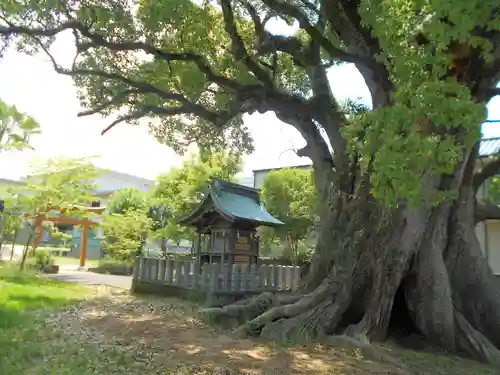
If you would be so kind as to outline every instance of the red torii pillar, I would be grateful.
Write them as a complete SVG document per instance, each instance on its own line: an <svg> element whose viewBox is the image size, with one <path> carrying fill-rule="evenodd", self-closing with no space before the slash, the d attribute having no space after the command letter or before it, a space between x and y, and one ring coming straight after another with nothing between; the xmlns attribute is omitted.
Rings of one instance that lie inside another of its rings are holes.
<svg viewBox="0 0 500 375"><path fill-rule="evenodd" d="M34 247L35 249L39 247L43 230L43 221L49 221L55 223L78 225L82 225L82 234L80 252L80 261L79 263L80 267L85 267L87 253L88 239L88 232L89 226L98 225L87 218L61 217L48 217L44 215L38 217L35 222L36 230L36 235ZM106 208L103 207L78 207L79 209L83 209L86 211L102 214ZM65 214L66 208L60 210L61 214ZM76 206L72 207L76 209Z"/></svg>

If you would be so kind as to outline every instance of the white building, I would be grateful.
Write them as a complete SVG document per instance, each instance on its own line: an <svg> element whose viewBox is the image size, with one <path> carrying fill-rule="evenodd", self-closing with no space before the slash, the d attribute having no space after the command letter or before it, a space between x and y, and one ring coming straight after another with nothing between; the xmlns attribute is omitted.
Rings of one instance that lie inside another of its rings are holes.
<svg viewBox="0 0 500 375"><path fill-rule="evenodd" d="M252 183L254 188L260 188L263 184L268 174L273 171L284 169L308 169L312 168L312 164L304 164L306 165L301 165L285 167L274 168L260 169L253 170L253 179Z"/></svg>
<svg viewBox="0 0 500 375"><path fill-rule="evenodd" d="M109 170L105 170L100 176L95 179L94 183L97 188L94 194L100 198L100 206L105 206L110 196L117 191L124 188L135 188L141 191L145 192L154 187L156 181L120 172Z"/></svg>

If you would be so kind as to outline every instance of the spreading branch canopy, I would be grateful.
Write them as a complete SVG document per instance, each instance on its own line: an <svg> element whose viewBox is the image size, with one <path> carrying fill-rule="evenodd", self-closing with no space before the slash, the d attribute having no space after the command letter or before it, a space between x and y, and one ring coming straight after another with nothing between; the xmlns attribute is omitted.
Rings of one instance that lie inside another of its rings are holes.
<svg viewBox="0 0 500 375"><path fill-rule="evenodd" d="M372 0L341 1L321 0L223 0L202 2L187 0L144 0L137 5L125 0L71 0L28 2L3 1L0 28L3 48L14 44L26 52L42 51L48 54L57 72L74 77L85 110L80 115L100 114L104 116L119 114L103 132L122 122L135 123L147 118L152 131L160 141L181 153L193 141L208 149L224 147L244 152L252 151L252 139L241 118L246 113L274 111L279 119L295 127L308 143L300 154L311 158L316 165L326 160L332 163L331 148L337 170L345 169L353 153L363 172L369 172L376 197L390 206L402 198L421 201L420 181L428 174L449 173L462 154L462 148L469 146L480 137L479 124L485 117L484 105L494 93L500 70L500 20L497 0L467 1L413 1L405 2ZM340 63L353 63L360 72L371 93L373 112L347 119L333 95L327 75L327 68ZM65 32L74 34L76 55L69 68L51 56L49 45L58 35ZM272 33L273 23L285 30L285 22L293 32L284 34ZM443 196L427 198L439 201Z"/></svg>

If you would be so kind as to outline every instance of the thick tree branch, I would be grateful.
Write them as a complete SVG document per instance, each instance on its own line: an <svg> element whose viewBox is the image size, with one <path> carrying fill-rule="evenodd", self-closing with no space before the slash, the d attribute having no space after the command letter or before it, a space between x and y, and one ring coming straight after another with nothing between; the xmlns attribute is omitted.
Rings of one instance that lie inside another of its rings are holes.
<svg viewBox="0 0 500 375"><path fill-rule="evenodd" d="M7 35L5 36L20 34L35 37L52 37L65 30L77 30L83 36L91 41L77 44L77 50L79 54L92 48L101 47L106 48L112 51L142 51L164 61L182 61L194 63L200 71L204 73L208 81L216 83L222 86L230 88L234 90L240 89L242 85L233 80L215 73L203 56L192 52L174 53L157 48L150 44L138 41L122 41L118 42L110 41L100 35L92 33L88 27L80 22L76 21L69 21L63 23L57 27L44 29L40 28L31 28L18 26L0 27L0 35Z"/></svg>
<svg viewBox="0 0 500 375"><path fill-rule="evenodd" d="M71 69L65 69L60 66L52 59L55 70L59 73L72 76L79 75L95 76L123 83L131 89L137 89L142 93L155 95L165 101L175 101L173 105L159 106L155 109L142 107L136 103L130 103L126 94L120 95L86 112L95 113L115 105L135 106L132 110L137 111L128 115L128 119L136 119L142 115L149 113L165 115L183 113L189 113L212 122L221 127L232 116L246 111L250 112L256 110L263 112L273 110L282 114L292 112L306 118L304 123L312 123L311 131L317 131L313 121L317 116L317 107L297 96L276 91L270 87L269 77L261 75L257 77L261 83L251 84L243 84L215 73L204 57L196 53L174 53L157 48L150 44L139 41L110 41L104 36L93 33L88 26L76 21L68 21L55 28L43 29L11 26L0 28L0 35L22 34L34 37L52 37L65 30L77 31L84 41L77 43L77 52L82 53L94 48L105 48L111 51L142 51L164 61L179 61L192 62L205 74L207 81L215 83L220 87L227 89L235 99L231 101L226 111L215 113L198 104L191 102L180 93L167 91L151 84L130 79L118 73L113 73L105 71L79 68L75 66ZM243 54L244 61L252 72L266 73L254 59L247 58L248 54L237 31L231 5L228 0L223 0L226 29L232 39L234 52ZM317 29L313 27L299 9L294 8L300 12L295 14L301 19L303 25L306 21L309 32L321 38L320 43L324 47L328 42ZM301 43L294 45L294 49L290 51L299 58L302 48ZM275 5L281 7L275 0L264 0ZM344 51L339 49L337 57L343 57ZM262 31L261 24L256 24L257 29ZM290 40L287 40L287 48L290 48ZM113 124L126 121L127 118ZM319 124L323 121L316 119Z"/></svg>
<svg viewBox="0 0 500 375"><path fill-rule="evenodd" d="M500 172L500 156L490 159L481 169L474 174L473 185L476 192L482 184L489 178Z"/></svg>
<svg viewBox="0 0 500 375"><path fill-rule="evenodd" d="M488 87L490 88L479 89L477 94L476 97L480 100L485 102L489 102L493 97L500 95L500 88L498 87Z"/></svg>
<svg viewBox="0 0 500 375"><path fill-rule="evenodd" d="M136 120L152 114L158 116L172 116L192 113L190 109L184 106L176 107L165 108L152 106L142 106L137 110L130 114L122 116L112 122L109 126L102 130L101 135L103 135L117 125L121 123ZM213 114L214 118L217 114Z"/></svg>
<svg viewBox="0 0 500 375"><path fill-rule="evenodd" d="M79 117L83 117L96 114L101 112L111 107L120 105L125 103L130 95L138 94L141 92L136 89L126 90L121 92L114 96L111 100L105 101L91 109L86 110L78 113L77 116Z"/></svg>
<svg viewBox="0 0 500 375"><path fill-rule="evenodd" d="M363 56L372 62L368 64L355 61L356 66L362 75L370 91L374 108L385 106L389 104L391 99L388 93L392 91L392 84L389 78L389 75L383 63L377 61L376 58L382 51L377 39L372 36L371 31L364 26L358 12L359 0L342 0L333 2L329 0L320 0L321 6L321 11L335 32L346 47L347 52Z"/></svg>
<svg viewBox="0 0 500 375"><path fill-rule="evenodd" d="M230 37L232 46L231 51L236 60L240 60L244 62L245 66L265 85L268 87L273 87L273 81L267 72L258 64L253 56L250 56L238 31L234 17L234 12L231 4L231 0L221 0L221 4L225 28L226 31Z"/></svg>
<svg viewBox="0 0 500 375"><path fill-rule="evenodd" d="M325 131L329 141L337 156L337 164L341 166L345 165L345 153L347 145L345 140L342 136L340 131L341 127L345 122L345 117L338 105L331 90L326 71L326 69L319 64L315 64L306 70L310 80L313 93L313 97L309 102L315 109L315 118L321 125ZM318 45L313 42L310 48L310 58L320 62L320 50Z"/></svg>
<svg viewBox="0 0 500 375"><path fill-rule="evenodd" d="M67 21L56 27L50 28L30 28L22 26L17 26L13 25L9 26L0 26L0 35L6 35L4 36L15 35L20 34L35 37L53 37L62 32L68 30L78 29L83 26L80 22L76 21Z"/></svg>
<svg viewBox="0 0 500 375"><path fill-rule="evenodd" d="M56 72L63 75L74 76L78 75L97 76L103 78L122 82L134 88L123 92L119 94L113 99L102 104L88 111L80 113L79 116L94 114L104 110L114 105L134 104L126 101L127 97L133 93L154 94L163 100L178 103L167 107L138 105L139 108L132 113L121 117L114 121L100 133L104 134L118 124L124 122L138 119L147 115L152 114L160 116L173 116L183 114L192 114L207 121L211 122L217 127L222 127L233 117L241 112L240 108L235 106L229 111L217 113L209 110L203 106L189 101L183 94L163 90L155 86L148 83L133 80L116 73L105 72L101 70L79 69L80 68L66 69L61 67L43 44L39 43L42 49L50 59Z"/></svg>
<svg viewBox="0 0 500 375"><path fill-rule="evenodd" d="M475 222L476 224L483 221L488 220L500 220L500 208L498 205L490 204L476 204L474 215Z"/></svg>
<svg viewBox="0 0 500 375"><path fill-rule="evenodd" d="M326 38L321 31L311 24L307 17L301 10L301 9L293 5L282 1L274 0L262 0L268 7L281 14L294 18L299 22L299 26L307 32L313 40L317 41L325 51L329 54L332 59L364 65L368 67L373 67L373 60L365 56L348 52L342 49L337 47Z"/></svg>

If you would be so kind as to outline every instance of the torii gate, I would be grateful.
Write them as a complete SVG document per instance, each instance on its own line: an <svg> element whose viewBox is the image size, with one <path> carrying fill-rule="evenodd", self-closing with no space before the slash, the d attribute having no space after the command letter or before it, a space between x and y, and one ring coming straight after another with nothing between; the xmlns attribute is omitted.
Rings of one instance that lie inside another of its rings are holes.
<svg viewBox="0 0 500 375"><path fill-rule="evenodd" d="M80 257L80 267L85 267L86 257L87 252L88 232L89 227L94 226L99 224L87 218L63 217L64 216L55 217L48 217L45 213L45 215L38 216L35 222L35 232L36 234L34 246L35 249L39 247L43 230L43 221L49 221L55 223L75 225L82 225L82 235ZM62 215L68 210L81 210L101 215L105 211L105 207L95 207L73 206L69 206L65 208L54 208L54 210L59 210Z"/></svg>

